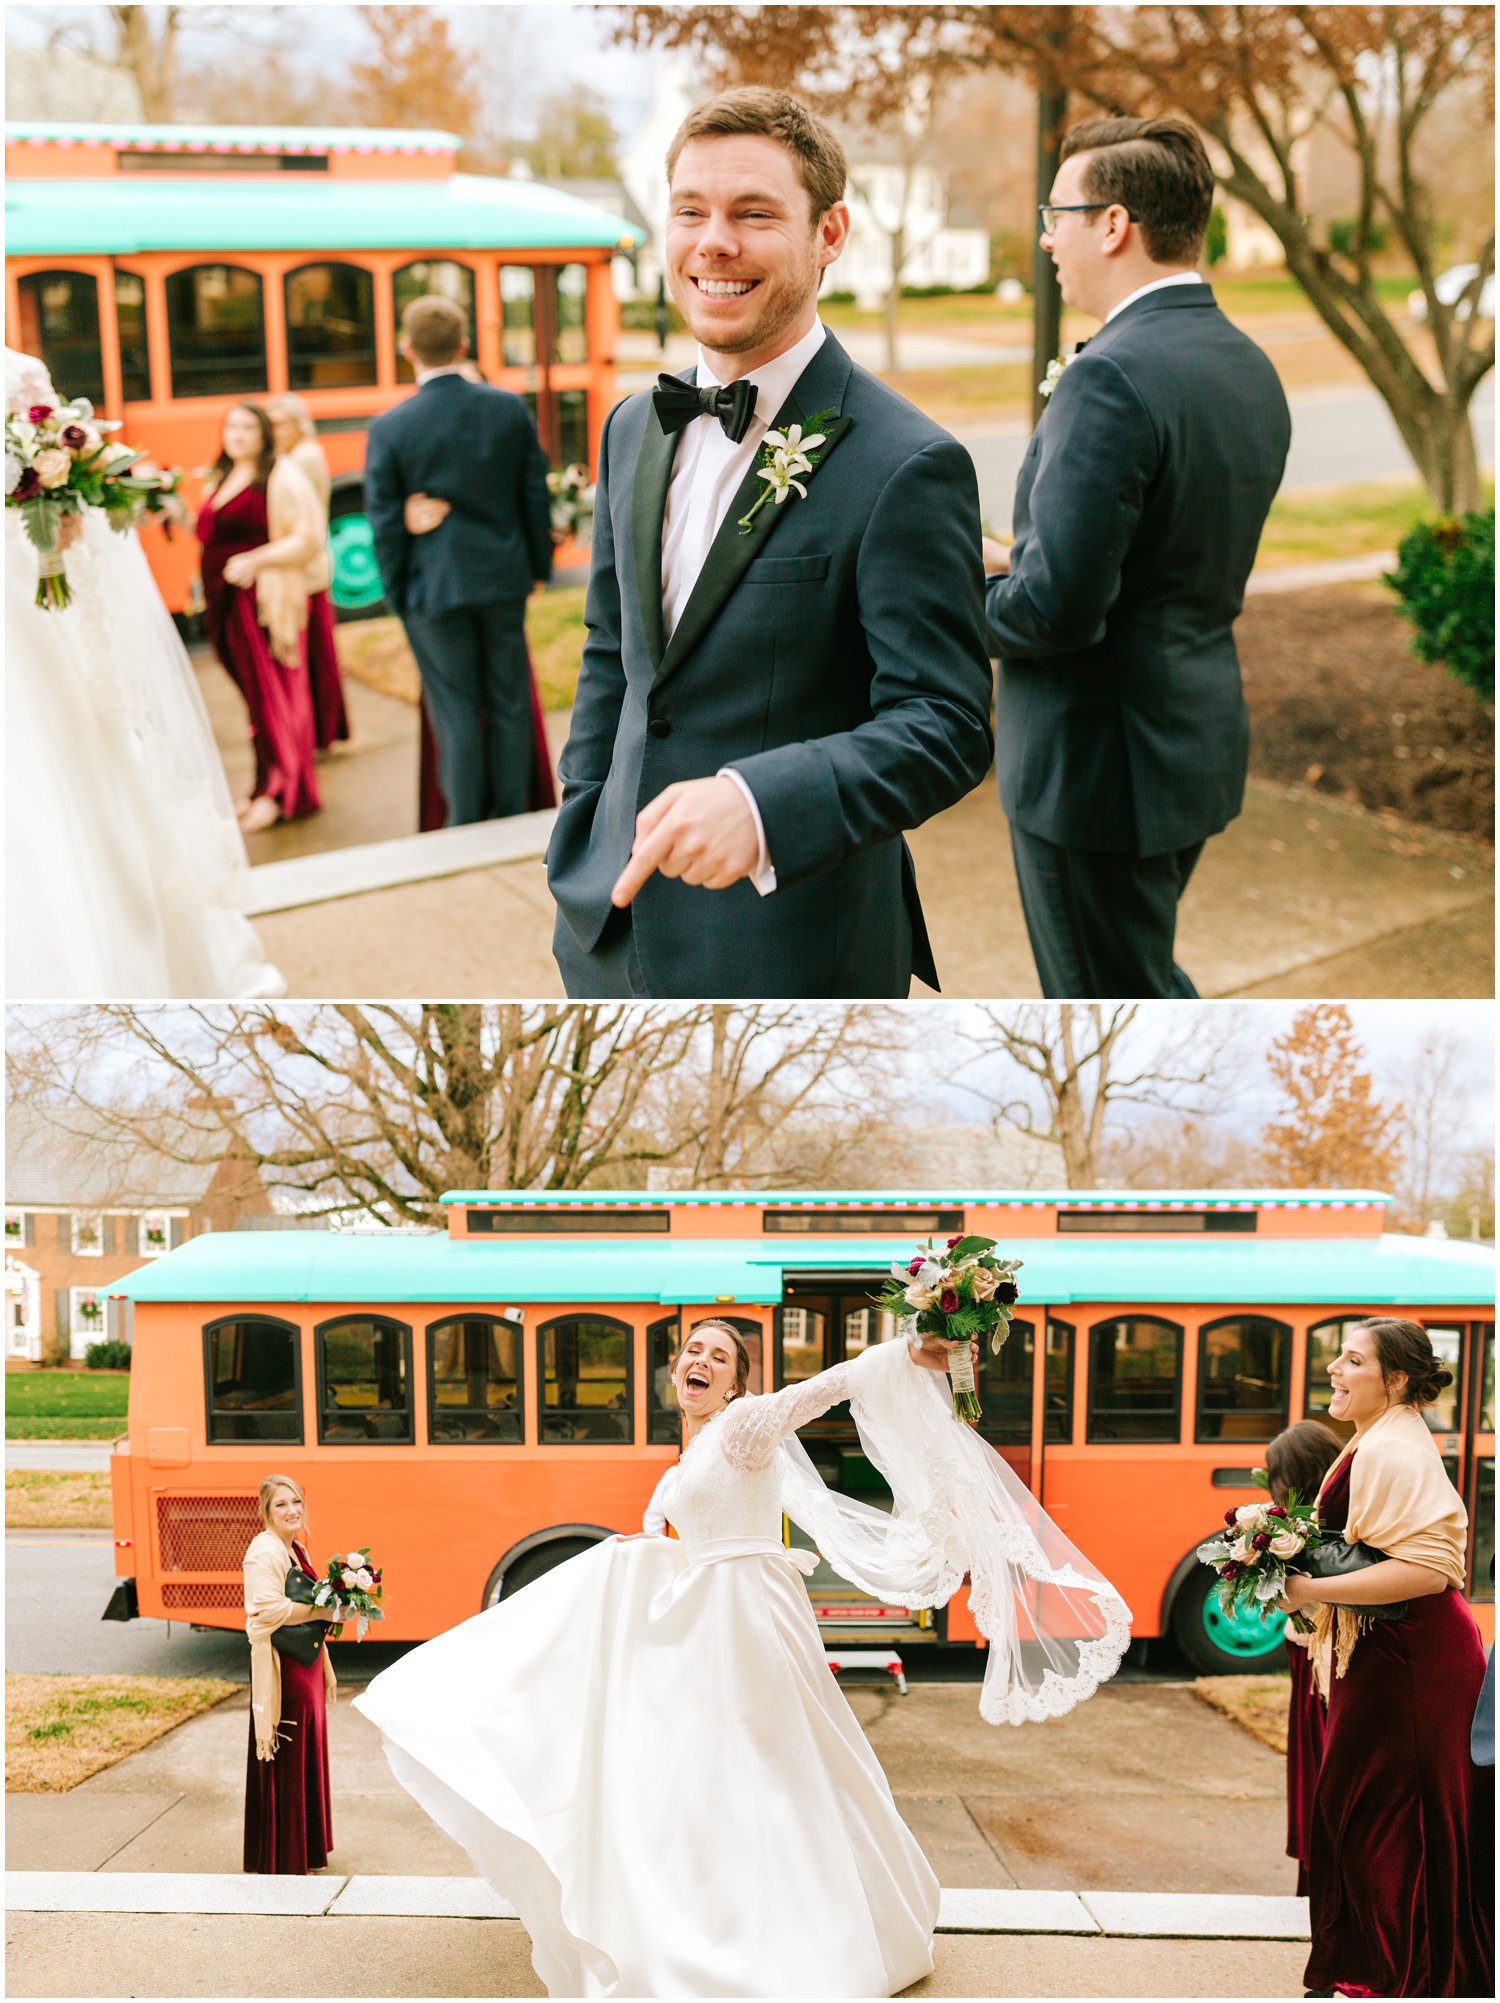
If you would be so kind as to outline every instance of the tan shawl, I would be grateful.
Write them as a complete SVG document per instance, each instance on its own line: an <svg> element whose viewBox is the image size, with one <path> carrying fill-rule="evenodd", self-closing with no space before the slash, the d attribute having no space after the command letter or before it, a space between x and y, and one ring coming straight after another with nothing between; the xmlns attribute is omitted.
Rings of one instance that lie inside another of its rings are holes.
<svg viewBox="0 0 1500 2003"><path fill-rule="evenodd" d="M279 457L274 463L266 488L269 542L258 553L264 567L256 572L257 617L267 631L274 656L286 666L300 664L300 641L308 620L309 593L329 588L330 568L327 546L327 516L309 477L293 458Z"/></svg>
<svg viewBox="0 0 1500 2003"><path fill-rule="evenodd" d="M274 1759L281 1723L281 1681L279 1655L269 1639L277 1627L314 1618L314 1608L286 1598L285 1583L290 1560L284 1542L273 1532L265 1529L252 1540L244 1556L243 1567L246 1630L251 1650L251 1701L258 1758ZM332 1705L337 1684L326 1645L321 1652L327 1702Z"/></svg>
<svg viewBox="0 0 1500 2003"><path fill-rule="evenodd" d="M1362 1542L1391 1558L1430 1568L1461 1589L1465 1576L1466 1511L1443 1466L1437 1443L1416 1406L1398 1405L1389 1409L1361 1435L1351 1439L1331 1466L1319 1491L1322 1496L1337 1469L1353 1456L1349 1472L1349 1509L1343 1536L1347 1543ZM1343 1675L1363 1622L1359 1610L1319 1604L1313 1610L1318 1631L1311 1646L1326 1666L1330 1641L1338 1676Z"/></svg>

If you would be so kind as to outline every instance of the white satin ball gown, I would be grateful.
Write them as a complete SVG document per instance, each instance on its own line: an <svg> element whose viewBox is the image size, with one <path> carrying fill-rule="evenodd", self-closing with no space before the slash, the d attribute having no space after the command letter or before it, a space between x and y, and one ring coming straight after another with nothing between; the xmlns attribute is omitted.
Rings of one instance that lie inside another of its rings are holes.
<svg viewBox="0 0 1500 2003"><path fill-rule="evenodd" d="M811 1533L826 1559L858 1586L912 1604L939 1604L971 1572L975 1613L991 1639L981 1711L995 1721L1060 1715L1112 1673L1128 1643L1129 1610L1060 1535L992 1450L952 1418L946 1379L916 1365L898 1340L781 1392L733 1401L684 1451L669 1507L678 1538L609 1539L399 1660L354 1701L381 1731L393 1773L519 1913L530 1934L536 1971L552 1996L730 1997L891 1996L930 1973L939 1887L824 1656L802 1571L813 1555L782 1546L783 1510ZM868 1452L894 1490L891 1515L831 1494L793 1436L795 1429L847 1397Z"/></svg>
<svg viewBox="0 0 1500 2003"><path fill-rule="evenodd" d="M6 850L6 991L9 999L247 998L280 994L285 987L248 922L249 866L223 770L188 656L162 601L136 534L111 531L101 511L84 509L81 535L64 557L73 602L61 612L36 607L37 557L15 509L5 510ZM6 406L58 401L44 366L34 358L6 349Z"/></svg>

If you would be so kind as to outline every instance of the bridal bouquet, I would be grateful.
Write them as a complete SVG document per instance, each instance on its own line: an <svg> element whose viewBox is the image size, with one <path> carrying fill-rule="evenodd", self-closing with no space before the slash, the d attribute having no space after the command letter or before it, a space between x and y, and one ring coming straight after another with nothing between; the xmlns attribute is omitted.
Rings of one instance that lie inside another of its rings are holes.
<svg viewBox="0 0 1500 2003"><path fill-rule="evenodd" d="M992 1354L998 1354L1009 1334L1012 1308L1020 1296L1014 1278L1023 1261L994 1257L995 1240L980 1236L958 1236L949 1240L944 1251L936 1251L931 1241L906 1264L892 1264L890 1278L874 1301L879 1308L915 1325L918 1335L939 1339L950 1346L948 1373L953 1392L953 1415L964 1424L977 1425L982 1410L975 1392L970 1341L989 1339Z"/></svg>
<svg viewBox="0 0 1500 2003"><path fill-rule="evenodd" d="M551 503L551 521L553 529L570 537L576 535L581 525L591 520L594 509L594 488L589 482L587 468L580 464L572 464L561 470L549 471L546 477Z"/></svg>
<svg viewBox="0 0 1500 2003"><path fill-rule="evenodd" d="M147 474L134 471L143 454L105 435L120 428L117 422L96 418L90 401L82 398L59 404L16 402L7 412L5 424L5 506L20 509L26 534L41 556L35 604L43 609L65 609L72 600L59 543L63 518L88 506L103 508L112 529L127 531L157 496L175 495L175 482L154 469ZM163 497L155 506L165 514L170 503Z"/></svg>
<svg viewBox="0 0 1500 2003"><path fill-rule="evenodd" d="M1218 1572L1220 1606L1229 1614L1242 1607L1258 1609L1262 1620L1285 1591L1290 1562L1323 1542L1313 1502L1301 1502L1295 1489L1289 1490L1285 1506L1271 1501L1244 1505L1226 1512L1224 1531L1198 1547L1197 1558ZM1298 1610L1288 1617L1299 1634L1313 1632L1313 1622ZM1266 1487L1266 1471L1257 1468L1251 1478L1257 1486Z"/></svg>
<svg viewBox="0 0 1500 2003"><path fill-rule="evenodd" d="M382 1596L382 1570L369 1564L369 1546L360 1550L332 1557L313 1595L312 1604L319 1606L341 1606L344 1617L329 1629L329 1639L339 1639L345 1618L352 1616L356 1619L356 1640L362 1640L368 1623L384 1619L383 1610L377 1603Z"/></svg>

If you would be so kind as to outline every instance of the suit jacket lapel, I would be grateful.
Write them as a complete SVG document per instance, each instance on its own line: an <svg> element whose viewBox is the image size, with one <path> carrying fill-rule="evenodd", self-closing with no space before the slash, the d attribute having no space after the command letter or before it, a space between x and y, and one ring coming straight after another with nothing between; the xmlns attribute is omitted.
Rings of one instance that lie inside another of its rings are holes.
<svg viewBox="0 0 1500 2003"><path fill-rule="evenodd" d="M760 553L779 519L790 510L812 503L812 482L849 427L850 420L837 414L816 426L825 435L812 471L801 478L810 491L805 499L794 492L783 503L768 501L757 513L747 534L738 526L766 487L756 474L764 455L758 449L708 552L707 558L658 665L654 686L659 686L680 666L707 631L752 560ZM805 424L808 412L839 411L851 369L847 356L829 334L782 406L770 428L785 431L790 424Z"/></svg>
<svg viewBox="0 0 1500 2003"><path fill-rule="evenodd" d="M662 538L666 500L679 436L662 431L654 406L648 403L645 426L632 481L631 534L634 570L640 615L653 667L660 668L665 644L662 605Z"/></svg>

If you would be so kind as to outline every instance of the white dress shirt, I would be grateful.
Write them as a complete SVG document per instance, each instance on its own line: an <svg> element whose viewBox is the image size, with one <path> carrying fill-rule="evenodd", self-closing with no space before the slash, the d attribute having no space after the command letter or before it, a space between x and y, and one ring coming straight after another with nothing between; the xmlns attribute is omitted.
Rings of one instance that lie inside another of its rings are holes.
<svg viewBox="0 0 1500 2003"><path fill-rule="evenodd" d="M1184 272L1173 274L1148 283L1138 288L1110 310L1102 324L1106 325L1127 307L1148 294L1174 286L1202 284L1205 280L1196 272Z"/></svg>
<svg viewBox="0 0 1500 2003"><path fill-rule="evenodd" d="M664 635L670 640L735 495L782 406L824 341L825 329L817 319L811 329L791 348L750 373L747 379L757 387L756 409L743 440L736 444L726 434L717 417L705 414L691 421L680 434L667 497L662 536L662 602ZM769 856L759 809L748 783L734 770L720 769L739 787L755 820L759 855L751 880L761 896L776 890L776 875ZM697 385L724 387L709 355L700 346L697 362Z"/></svg>

